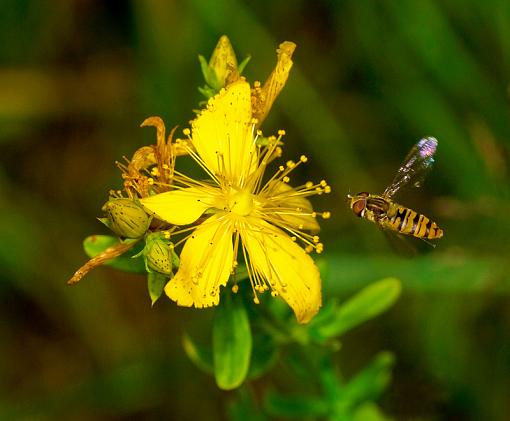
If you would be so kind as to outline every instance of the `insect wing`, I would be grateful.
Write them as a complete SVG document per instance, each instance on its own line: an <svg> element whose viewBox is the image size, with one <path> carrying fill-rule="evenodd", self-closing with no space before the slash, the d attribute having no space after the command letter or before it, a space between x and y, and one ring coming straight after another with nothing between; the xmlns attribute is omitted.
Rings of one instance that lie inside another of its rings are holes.
<svg viewBox="0 0 510 421"><path fill-rule="evenodd" d="M415 187L419 187L424 178L432 166L434 161L433 157L437 148L437 140L431 136L420 140L411 150L403 162L391 184L386 189L383 194L383 195L390 199L393 196L403 187L407 185Z"/></svg>

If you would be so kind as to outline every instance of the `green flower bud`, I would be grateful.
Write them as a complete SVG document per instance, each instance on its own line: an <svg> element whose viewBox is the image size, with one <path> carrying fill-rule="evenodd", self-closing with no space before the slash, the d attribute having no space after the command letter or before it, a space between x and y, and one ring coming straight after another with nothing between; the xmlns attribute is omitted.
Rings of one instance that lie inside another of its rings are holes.
<svg viewBox="0 0 510 421"><path fill-rule="evenodd" d="M169 244L164 240L160 238L156 238L148 240L144 251L144 255L148 269L157 272L170 276L173 274L172 269L172 258L173 246Z"/></svg>
<svg viewBox="0 0 510 421"><path fill-rule="evenodd" d="M239 79L244 68L250 59L248 55L239 65L234 50L227 36L221 36L208 63L203 56L199 55L199 59L202 71L206 84L203 88L198 88L208 99L216 94L223 88Z"/></svg>
<svg viewBox="0 0 510 421"><path fill-rule="evenodd" d="M144 248L140 254L143 254L148 273L153 271L173 277L173 269L177 269L180 263L179 258L175 252L173 245L163 233L159 232L148 234L145 240L146 244Z"/></svg>
<svg viewBox="0 0 510 421"><path fill-rule="evenodd" d="M131 199L123 198L112 198L101 208L107 214L107 218L97 218L118 235L121 237L130 238L140 238L146 233L149 227L151 218L147 214L140 205Z"/></svg>

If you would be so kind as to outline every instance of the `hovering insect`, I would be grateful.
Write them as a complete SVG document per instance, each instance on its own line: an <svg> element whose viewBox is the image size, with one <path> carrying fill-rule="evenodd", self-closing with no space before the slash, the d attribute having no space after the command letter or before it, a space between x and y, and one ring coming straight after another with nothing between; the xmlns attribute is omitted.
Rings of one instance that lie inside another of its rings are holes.
<svg viewBox="0 0 510 421"><path fill-rule="evenodd" d="M432 166L434 161L433 157L437 148L437 140L431 136L420 140L411 150L405 159L392 182L381 195L377 195L361 192L354 196L348 195L350 202L350 207L356 216L364 218L379 225L382 229L394 231L401 234L410 235L425 240L440 239L443 235L443 230L439 228L437 224L425 216L411 209L393 202L392 197L404 186L408 185L419 187L426 174Z"/></svg>

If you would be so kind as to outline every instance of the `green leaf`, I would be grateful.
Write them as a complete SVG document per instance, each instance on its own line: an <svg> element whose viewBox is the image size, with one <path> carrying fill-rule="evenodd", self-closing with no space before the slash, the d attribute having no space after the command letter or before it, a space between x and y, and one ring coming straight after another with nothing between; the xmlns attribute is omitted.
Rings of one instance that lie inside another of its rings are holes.
<svg viewBox="0 0 510 421"><path fill-rule="evenodd" d="M252 348L252 339L250 325L247 312L240 296L227 293L223 297L221 304L216 310L213 329L213 347L214 369L217 384L221 389L228 390L233 389L241 385L246 377L249 368Z"/></svg>
<svg viewBox="0 0 510 421"><path fill-rule="evenodd" d="M260 377L270 369L276 362L278 358L278 348L273 338L267 334L259 333L253 336L253 348L249 370L248 374L248 378L253 379Z"/></svg>
<svg viewBox="0 0 510 421"><path fill-rule="evenodd" d="M151 300L152 306L157 301L162 294L165 286L167 282L168 277L164 275L157 272L149 272L147 277L148 283L148 290Z"/></svg>
<svg viewBox="0 0 510 421"><path fill-rule="evenodd" d="M143 242L140 241L122 255L106 262L104 264L111 267L128 272L139 273L147 273L143 259L133 259L132 257L140 252L143 248ZM120 243L120 241L117 237L105 235L93 235L86 238L83 242L83 246L86 253L91 258L96 256L110 247ZM139 241L137 240L125 240L128 241Z"/></svg>
<svg viewBox="0 0 510 421"><path fill-rule="evenodd" d="M228 416L231 421L265 421L267 418L261 410L256 404L255 400L246 388L240 388L238 393L236 399L231 402L228 406Z"/></svg>
<svg viewBox="0 0 510 421"><path fill-rule="evenodd" d="M333 354L329 354L324 357L320 363L319 370L319 376L321 387L324 392L324 397L329 401L336 402L337 398L340 394L343 387L343 383L341 378L334 366L331 358Z"/></svg>
<svg viewBox="0 0 510 421"><path fill-rule="evenodd" d="M394 278L387 278L374 283L366 287L338 308L333 315L319 324L315 324L310 327L310 332L311 336L317 339L326 339L340 335L360 324L380 314L392 306L399 296L401 291L401 286L400 281Z"/></svg>
<svg viewBox="0 0 510 421"><path fill-rule="evenodd" d="M183 336L182 342L184 350L189 359L200 369L206 373L212 375L214 372L214 366L213 357L211 351L200 346L193 341L189 335L185 333Z"/></svg>
<svg viewBox="0 0 510 421"><path fill-rule="evenodd" d="M216 74L212 68L209 65L206 59L201 55L198 56L202 73L205 81L208 86L214 88L218 84Z"/></svg>
<svg viewBox="0 0 510 421"><path fill-rule="evenodd" d="M390 418L386 417L375 403L371 402L366 402L358 407L355 411L352 416L352 421L390 421Z"/></svg>
<svg viewBox="0 0 510 421"><path fill-rule="evenodd" d="M304 396L291 396L293 397L283 396L273 392L267 394L265 400L265 407L271 415L285 417L296 417L300 419L307 417L314 417L325 416L329 411L329 406L323 399Z"/></svg>
<svg viewBox="0 0 510 421"><path fill-rule="evenodd" d="M389 383L391 379L391 370L394 364L394 355L388 352L381 352L376 356L372 362L353 378L348 382L338 400L344 406L355 406L367 400L377 399Z"/></svg>
<svg viewBox="0 0 510 421"><path fill-rule="evenodd" d="M238 71L241 76L246 66L251 59L251 55L247 55L243 60L238 66Z"/></svg>

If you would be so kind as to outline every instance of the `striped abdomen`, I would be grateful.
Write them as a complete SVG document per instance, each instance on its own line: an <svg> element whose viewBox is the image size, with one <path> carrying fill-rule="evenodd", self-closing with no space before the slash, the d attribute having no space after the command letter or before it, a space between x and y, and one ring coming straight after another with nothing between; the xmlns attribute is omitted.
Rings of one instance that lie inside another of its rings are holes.
<svg viewBox="0 0 510 421"><path fill-rule="evenodd" d="M411 209L395 204L394 203L391 210L387 215L387 219L382 223L386 228L394 230L406 235L412 235L419 238L428 239L437 239L443 237L443 230L439 228L437 224L422 214L419 214Z"/></svg>

